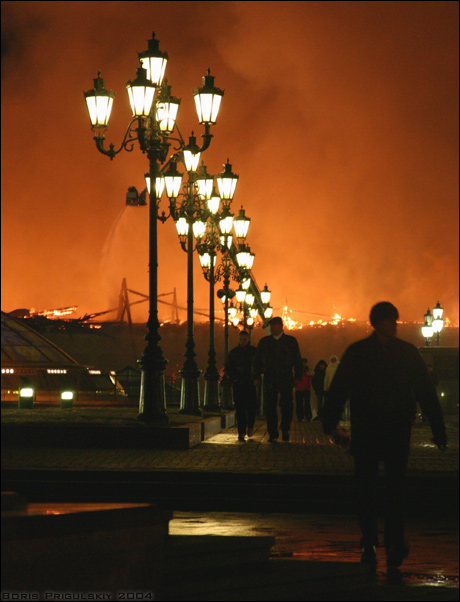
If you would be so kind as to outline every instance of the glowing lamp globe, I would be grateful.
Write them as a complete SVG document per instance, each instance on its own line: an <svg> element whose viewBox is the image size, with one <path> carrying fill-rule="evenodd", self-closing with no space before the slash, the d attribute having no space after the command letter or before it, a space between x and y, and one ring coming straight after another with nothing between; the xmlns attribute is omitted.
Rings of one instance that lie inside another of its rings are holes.
<svg viewBox="0 0 460 602"><path fill-rule="evenodd" d="M268 304L270 300L271 293L272 292L268 290L268 288L267 284L265 284L264 289L260 292L261 298L263 304Z"/></svg>
<svg viewBox="0 0 460 602"><path fill-rule="evenodd" d="M104 79L100 77L101 73L100 71L97 78L94 81L94 89L84 93L88 111L92 127L107 127L112 108L115 95L114 95L113 91L107 91L104 86Z"/></svg>
<svg viewBox="0 0 460 602"><path fill-rule="evenodd" d="M422 332L422 336L426 339L430 339L433 335L433 328L434 327L425 325L421 327Z"/></svg>
<svg viewBox="0 0 460 602"><path fill-rule="evenodd" d="M189 229L189 224L186 219L185 217L180 217L176 222L176 227L179 237L183 237L187 236Z"/></svg>
<svg viewBox="0 0 460 602"><path fill-rule="evenodd" d="M436 306L433 309L433 319L436 320L441 319L443 314L443 309L440 305L440 302L438 301Z"/></svg>
<svg viewBox="0 0 460 602"><path fill-rule="evenodd" d="M228 207L224 207L221 215L219 221L219 227L221 234L226 235L230 235L232 231L233 223L233 217L229 211Z"/></svg>
<svg viewBox="0 0 460 602"><path fill-rule="evenodd" d="M255 298L254 294L250 292L246 292L245 303L249 306L253 306Z"/></svg>
<svg viewBox="0 0 460 602"><path fill-rule="evenodd" d="M246 295L246 291L240 287L236 290L236 298L238 303L243 303L245 299Z"/></svg>
<svg viewBox="0 0 460 602"><path fill-rule="evenodd" d="M215 191L214 187L213 189L213 193L210 199L207 200L207 204L209 212L213 215L214 215L218 212L220 204L220 198Z"/></svg>
<svg viewBox="0 0 460 602"><path fill-rule="evenodd" d="M210 75L210 70L208 69L207 75L203 77L203 86L194 90L194 97L199 123L204 124L211 125L216 123L217 117L224 92L214 86L214 77Z"/></svg>
<svg viewBox="0 0 460 602"><path fill-rule="evenodd" d="M231 201L234 195L236 186L239 176L235 174L231 171L232 167L227 158L227 162L224 166L224 171L216 177L218 187L221 198L225 201Z"/></svg>
<svg viewBox="0 0 460 602"><path fill-rule="evenodd" d="M201 153L199 152L199 148L196 142L196 137L192 134L189 138L189 144L184 148L183 153L183 159L187 172L196 172L198 168Z"/></svg>
<svg viewBox="0 0 460 602"><path fill-rule="evenodd" d="M174 129L178 111L180 104L180 99L171 96L171 87L165 84L162 88L160 95L158 99L156 115L156 119L159 125L161 132L165 134L171 134Z"/></svg>
<svg viewBox="0 0 460 602"><path fill-rule="evenodd" d="M198 175L195 181L195 185L197 189L197 193L201 200L208 200L212 197L214 185L214 177L208 174L206 166L202 164L199 169Z"/></svg>
<svg viewBox="0 0 460 602"><path fill-rule="evenodd" d="M163 193L165 186L165 181L163 176L162 175L155 178L155 194L157 199L160 199ZM148 172L145 176L146 184L149 195L150 195L151 191L151 180L150 175Z"/></svg>
<svg viewBox="0 0 460 602"><path fill-rule="evenodd" d="M134 81L128 81L126 87L132 111L132 117L148 117L153 103L155 92L155 87L147 77L147 71L141 67L136 70L137 76Z"/></svg>
<svg viewBox="0 0 460 602"><path fill-rule="evenodd" d="M248 230L250 223L250 218L246 217L243 207L240 208L238 215L233 221L236 237L240 240L244 240L247 236Z"/></svg>
<svg viewBox="0 0 460 602"><path fill-rule="evenodd" d="M152 39L148 41L148 50L138 54L142 66L146 71L148 80L155 86L160 86L163 80L169 55L165 52L161 52L159 48L159 41L155 37L155 33L152 33Z"/></svg>
<svg viewBox="0 0 460 602"><path fill-rule="evenodd" d="M176 198L179 194L182 181L182 174L177 170L177 166L175 160L172 160L167 170L164 174L164 178L166 191L168 198Z"/></svg>
<svg viewBox="0 0 460 602"><path fill-rule="evenodd" d="M443 328L444 320L443 320L440 318L435 318L432 323L432 328L434 333L436 334L440 333Z"/></svg>
<svg viewBox="0 0 460 602"><path fill-rule="evenodd" d="M202 268L204 269L208 269L211 267L212 263L212 257L209 252L205 252L199 255L200 263Z"/></svg>
<svg viewBox="0 0 460 602"><path fill-rule="evenodd" d="M200 219L197 219L193 224L193 232L195 237L199 240L203 237L206 232L206 222L205 222Z"/></svg>

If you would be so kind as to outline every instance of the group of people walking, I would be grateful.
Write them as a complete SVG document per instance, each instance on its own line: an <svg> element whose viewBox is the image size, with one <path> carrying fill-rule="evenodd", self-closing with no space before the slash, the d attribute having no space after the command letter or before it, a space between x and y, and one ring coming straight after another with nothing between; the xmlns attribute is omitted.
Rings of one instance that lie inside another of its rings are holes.
<svg viewBox="0 0 460 602"><path fill-rule="evenodd" d="M371 309L370 322L374 330L372 335L349 346L339 363L337 356L331 356L329 365L322 359L311 372L307 360L302 359L297 339L284 333L282 320L279 316L270 320L270 334L260 340L257 348L251 345L248 332L240 332L239 346L231 351L226 362L226 373L232 379L239 440L252 436L257 405L257 389L262 384L269 442L276 442L279 437L277 406L281 409L280 427L283 441L289 441L293 410L293 393L295 389L297 420L312 420L311 389L315 392L317 400L317 417L322 423L323 431L337 443L349 448L354 459L361 533L362 560L372 571L377 563L376 547L378 543L376 486L379 463L384 462L386 484L384 544L386 551L388 570L398 569L409 551L404 530L404 486L412 426L418 405L430 424L434 443L443 451L447 445L445 426L435 386L416 347L396 337L398 310L390 302L380 302ZM338 427L347 401L350 407L351 434Z"/></svg>
<svg viewBox="0 0 460 602"><path fill-rule="evenodd" d="M276 317L269 322L270 335L261 340L258 347L251 345L249 332L243 331L239 333L238 346L230 351L225 367L226 375L232 380L234 401L238 431L238 439L242 441L253 436L261 382L263 382L263 398L270 442L278 441L281 429L283 441L289 441L293 412L293 389L295 393L295 409L298 422L321 419L323 404L339 362L336 355L331 355L329 364L324 360L320 360L312 371L309 367L307 358L302 358L297 340L292 336L284 333L282 318ZM312 399L311 394L312 389L316 397L316 415L313 419ZM277 404L281 410L281 422L278 427Z"/></svg>

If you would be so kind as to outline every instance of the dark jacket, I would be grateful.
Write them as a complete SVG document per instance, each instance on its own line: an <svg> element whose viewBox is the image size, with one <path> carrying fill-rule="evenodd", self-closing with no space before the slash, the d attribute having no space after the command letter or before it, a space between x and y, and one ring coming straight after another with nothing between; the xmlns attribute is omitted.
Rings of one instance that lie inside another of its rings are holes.
<svg viewBox="0 0 460 602"><path fill-rule="evenodd" d="M392 338L386 345L382 344L378 336L374 333L370 337L352 344L346 351L333 379L323 411L323 426L325 433L330 433L337 425L340 420L345 402L349 397L350 403L351 437L351 454L356 455L376 453L381 457L396 455L402 458L408 456L409 452L411 427L416 413L417 402L429 421L433 432L435 443L443 445L446 440L442 412L433 383L421 356L416 347L398 338Z"/></svg>
<svg viewBox="0 0 460 602"><path fill-rule="evenodd" d="M264 388L285 388L294 386L294 374L296 380L301 381L303 372L303 365L298 343L294 337L283 333L281 337L277 340L272 335L264 337L259 342L254 360L253 369L253 373L254 379L260 380L262 374L264 374Z"/></svg>
<svg viewBox="0 0 460 602"><path fill-rule="evenodd" d="M324 361L319 361L314 370L314 375L312 379L312 384L313 388L316 393L324 393L324 383L327 365Z"/></svg>
<svg viewBox="0 0 460 602"><path fill-rule="evenodd" d="M252 370L252 365L256 351L256 347L249 344L243 347L240 345L229 352L225 366L225 373L234 383L245 384L253 383Z"/></svg>

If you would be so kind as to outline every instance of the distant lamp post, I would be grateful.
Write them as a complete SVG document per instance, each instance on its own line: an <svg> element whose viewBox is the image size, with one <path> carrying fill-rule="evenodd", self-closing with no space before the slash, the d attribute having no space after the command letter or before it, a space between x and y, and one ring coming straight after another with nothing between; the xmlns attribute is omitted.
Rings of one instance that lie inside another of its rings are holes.
<svg viewBox="0 0 460 602"><path fill-rule="evenodd" d="M202 411L200 406L199 377L201 373L196 364L195 353L193 310L193 251L203 249L202 239L206 234L207 226L206 221L208 214L213 215L218 211L220 199L215 193L213 184L213 177L207 175L206 168L203 164L197 173L199 158L199 154L194 136L192 135L182 157L185 166L188 174L188 180L181 195L180 208L176 208L175 199L171 200L175 208L174 217L182 249L187 252L187 336L185 360L181 375L181 394L180 413L200 415ZM213 259L210 253L200 255L200 261L204 271L211 268Z"/></svg>
<svg viewBox="0 0 460 602"><path fill-rule="evenodd" d="M442 318L443 313L443 309L440 304L438 300L436 307L433 308L433 318L432 325L434 334L436 334L436 340L437 346L439 346L440 340L440 334L442 330L444 325L444 321Z"/></svg>
<svg viewBox="0 0 460 602"><path fill-rule="evenodd" d="M19 389L19 400L18 409L33 409L36 395L35 391L32 387L26 386Z"/></svg>
<svg viewBox="0 0 460 602"><path fill-rule="evenodd" d="M424 317L424 324L422 327L422 335L425 339L425 343L427 347L431 345L431 340L433 333L433 325L432 327L433 317L428 307L427 312Z"/></svg>
<svg viewBox="0 0 460 602"><path fill-rule="evenodd" d="M166 83L162 84L168 59L167 53L160 50L154 33L146 51L138 54L141 65L137 70L135 79L127 83L126 87L132 111L132 116L119 150L115 150L114 145L110 144L108 150L103 146L114 99L114 92L106 90L100 72L94 82L94 89L84 93L97 150L112 160L121 150L132 151L137 139L141 151L146 154L149 162L150 199L149 216L149 316L147 324L146 347L140 361L141 373L141 382L138 419L150 422L167 423L164 372L167 362L159 345L158 296L157 220L164 222L167 218L164 211L160 216L158 208L160 196L157 189L161 173L160 166L166 162L171 144L170 135L174 129L175 121L180 101L171 96L171 89ZM179 148L165 175L165 182L170 200L178 195L179 177L174 160L187 150L195 157L208 148L211 142L210 126L215 123L224 92L214 86L214 78L208 70L201 87L193 90L199 123L204 126L203 142L200 148L191 139L187 147L178 130ZM175 214L174 201L170 201L170 217Z"/></svg>
<svg viewBox="0 0 460 602"><path fill-rule="evenodd" d="M231 383L228 377L224 376L221 383L221 394L219 400L219 375L216 365L215 338L214 295L216 282L223 277L224 281L224 288L219 290L217 296L223 300L225 315L225 362L228 356L228 336L229 300L236 294L229 288L230 276L239 274L235 267L230 265L230 254L233 247L233 237L234 217L230 211L230 206L234 196L239 176L233 173L228 158L223 171L215 177L219 192L218 196L213 187L213 179L207 174L205 166L201 166L197 179L198 195L207 199L207 208L206 217L207 223L206 232L200 245L200 260L204 275L210 286L210 340L208 356L208 366L205 373L205 384L204 407L210 411L220 411L221 407L227 408L232 406ZM221 265L216 266L217 252L222 252L223 260ZM222 211L218 211L222 203Z"/></svg>
<svg viewBox="0 0 460 602"><path fill-rule="evenodd" d="M73 391L67 390L61 392L61 398L60 405L61 409L69 409L73 407L74 393Z"/></svg>

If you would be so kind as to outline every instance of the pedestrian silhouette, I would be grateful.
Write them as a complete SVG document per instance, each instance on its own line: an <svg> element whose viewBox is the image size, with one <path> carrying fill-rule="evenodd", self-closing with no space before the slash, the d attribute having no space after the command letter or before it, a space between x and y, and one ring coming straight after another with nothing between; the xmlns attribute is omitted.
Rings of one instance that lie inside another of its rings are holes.
<svg viewBox="0 0 460 602"><path fill-rule="evenodd" d="M316 396L317 402L317 415L314 420L320 420L322 415L322 410L324 395L324 388L325 374L327 367L327 363L325 360L321 360L315 365L314 373L312 379L312 386Z"/></svg>
<svg viewBox="0 0 460 602"><path fill-rule="evenodd" d="M303 368L303 372L301 382L295 386L296 415L299 422L302 422L304 418L308 421L312 420L311 401L310 399L311 395L311 378L308 366L308 362L306 358L302 358Z"/></svg>
<svg viewBox="0 0 460 602"><path fill-rule="evenodd" d="M447 442L443 418L435 387L420 354L415 346L396 337L397 330L398 310L390 302L381 302L374 306L370 313L370 321L375 331L370 337L352 344L346 351L332 381L323 410L323 426L325 434L332 434L338 443L346 442L343 431L337 428L346 400L350 398L351 428L351 440L350 451L354 458L359 510L359 521L361 532L362 562L374 569L377 563L376 548L378 541L376 498L376 487L379 462L383 460L385 472L385 515L384 538L388 571L397 570L409 552L404 529L404 485L410 446L411 430L418 403L430 423L434 443L441 449L445 449Z"/></svg>
<svg viewBox="0 0 460 602"><path fill-rule="evenodd" d="M331 355L329 364L326 369L325 373L324 386L325 397L327 397L327 393L329 389L339 364L338 357L335 355Z"/></svg>
<svg viewBox="0 0 460 602"><path fill-rule="evenodd" d="M293 393L294 385L299 383L302 378L302 360L297 340L292 336L284 334L282 317L274 317L269 322L271 334L260 339L253 363L254 384L259 387L263 373L263 394L269 438L269 442L276 442L279 436L277 406L279 397L279 403L281 411L281 427L283 441L290 441L290 430L293 413Z"/></svg>
<svg viewBox="0 0 460 602"><path fill-rule="evenodd" d="M245 436L252 437L254 433L254 428L257 400L257 393L256 388L253 382L252 371L252 366L254 358L256 352L256 348L250 344L250 334L244 330L239 333L238 346L229 352L225 366L225 374L230 377L233 385L233 398L235 407L239 441L245 441Z"/></svg>

